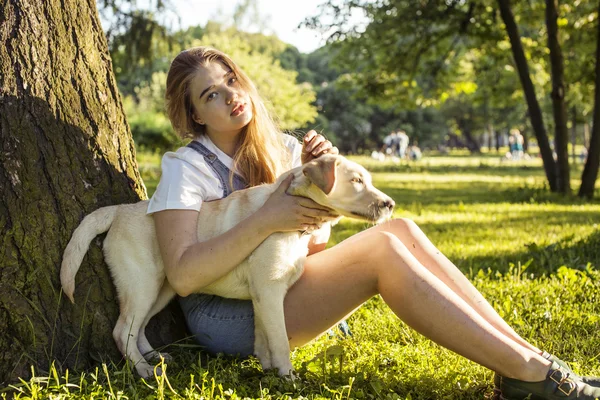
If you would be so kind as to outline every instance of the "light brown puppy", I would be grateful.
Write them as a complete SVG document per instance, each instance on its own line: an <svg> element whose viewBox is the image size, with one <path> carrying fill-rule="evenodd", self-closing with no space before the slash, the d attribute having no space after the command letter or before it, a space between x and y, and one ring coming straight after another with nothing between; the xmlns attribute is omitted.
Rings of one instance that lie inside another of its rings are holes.
<svg viewBox="0 0 600 400"><path fill-rule="evenodd" d="M64 253L61 269L61 283L65 293L74 303L75 277L90 243L96 235L108 231L104 244L104 254L118 292L121 314L112 333L122 354L133 362L138 373L144 377L152 376L154 368L145 360L157 356L145 335L145 328L149 320L176 295L166 278L155 231L153 218L146 214L147 200L134 204L103 207L86 216L74 233ZM198 241L203 241L222 234L259 209L289 174L295 175L287 194L307 197L331 209L338 215L378 222L390 217L394 206L393 200L372 186L370 174L361 166L338 155L324 155L281 176L277 182L234 192L225 199L203 203L199 214ZM204 288L199 292L237 299L252 299L255 315L255 353L264 369L277 368L280 375L293 374L289 354L290 350L285 325L283 303L287 290L302 274L310 237L300 232L279 232L271 235L231 272Z"/></svg>

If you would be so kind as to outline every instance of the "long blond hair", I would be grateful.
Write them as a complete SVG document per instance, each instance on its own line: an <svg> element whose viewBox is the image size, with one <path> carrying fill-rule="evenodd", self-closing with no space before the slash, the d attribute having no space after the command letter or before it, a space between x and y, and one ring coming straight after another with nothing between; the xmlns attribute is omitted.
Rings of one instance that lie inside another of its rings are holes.
<svg viewBox="0 0 600 400"><path fill-rule="evenodd" d="M181 138L195 138L206 133L206 127L194 121L192 104L190 92L190 83L200 68L214 61L220 61L234 72L242 89L248 93L252 107L253 116L251 120L242 130L239 144L233 158L234 162L234 170L244 178L250 187L265 183L273 183L281 173L291 168L291 158L283 142L283 136L267 109L255 86L243 71L225 54L213 48L201 46L182 51L172 62L167 76L166 93L166 109L173 128Z"/></svg>

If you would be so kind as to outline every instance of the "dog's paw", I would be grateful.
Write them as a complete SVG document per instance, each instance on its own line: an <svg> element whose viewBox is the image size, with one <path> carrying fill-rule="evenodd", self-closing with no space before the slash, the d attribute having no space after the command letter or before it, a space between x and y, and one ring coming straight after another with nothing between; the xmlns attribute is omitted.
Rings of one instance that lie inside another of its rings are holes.
<svg viewBox="0 0 600 400"><path fill-rule="evenodd" d="M154 376L155 372L155 368L149 364L147 363L138 363L135 368L138 373L142 378L147 379L151 378ZM162 374L162 370L158 366L156 369L156 375L159 376Z"/></svg>
<svg viewBox="0 0 600 400"><path fill-rule="evenodd" d="M299 376L295 370L291 369L286 373L282 373L281 369L279 372L281 377L285 379L289 380L293 382L299 380Z"/></svg>
<svg viewBox="0 0 600 400"><path fill-rule="evenodd" d="M157 354L155 356L156 360L160 360L161 358L163 359L165 363L171 362L173 359L173 358L169 353L163 352L157 352Z"/></svg>
<svg viewBox="0 0 600 400"><path fill-rule="evenodd" d="M263 371L266 371L272 368L273 368L270 352L266 351L268 352L259 354L259 352L255 352L255 356L258 358L263 369Z"/></svg>
<svg viewBox="0 0 600 400"><path fill-rule="evenodd" d="M144 358L148 361L157 362L161 361L161 357L165 362L170 362L174 359L172 357L169 353L163 352L153 351L148 353L144 354Z"/></svg>

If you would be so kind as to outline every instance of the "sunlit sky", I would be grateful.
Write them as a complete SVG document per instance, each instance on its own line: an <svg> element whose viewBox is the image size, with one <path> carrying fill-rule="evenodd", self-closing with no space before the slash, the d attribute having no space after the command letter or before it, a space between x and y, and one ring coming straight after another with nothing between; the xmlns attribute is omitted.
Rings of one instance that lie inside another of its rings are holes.
<svg viewBox="0 0 600 400"><path fill-rule="evenodd" d="M319 32L297 27L306 17L318 15L318 5L324 2L324 0L257 0L261 19L266 20L265 25L267 29L264 33L274 33L283 41L297 47L301 52L308 53L320 47L325 43ZM182 28L195 25L205 25L208 20L215 20L219 22L231 23L231 17L240 0L172 0L172 4L176 7L176 11L180 18Z"/></svg>

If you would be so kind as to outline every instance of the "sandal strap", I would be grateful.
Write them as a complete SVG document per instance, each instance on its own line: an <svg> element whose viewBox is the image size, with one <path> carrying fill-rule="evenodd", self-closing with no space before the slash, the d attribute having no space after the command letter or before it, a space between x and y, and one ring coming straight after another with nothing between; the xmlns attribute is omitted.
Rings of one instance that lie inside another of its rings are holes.
<svg viewBox="0 0 600 400"><path fill-rule="evenodd" d="M572 392L576 389L577 385L570 377L570 373L563 371L560 367L552 371L548 378L557 384L557 390L558 390L567 396L570 396Z"/></svg>

